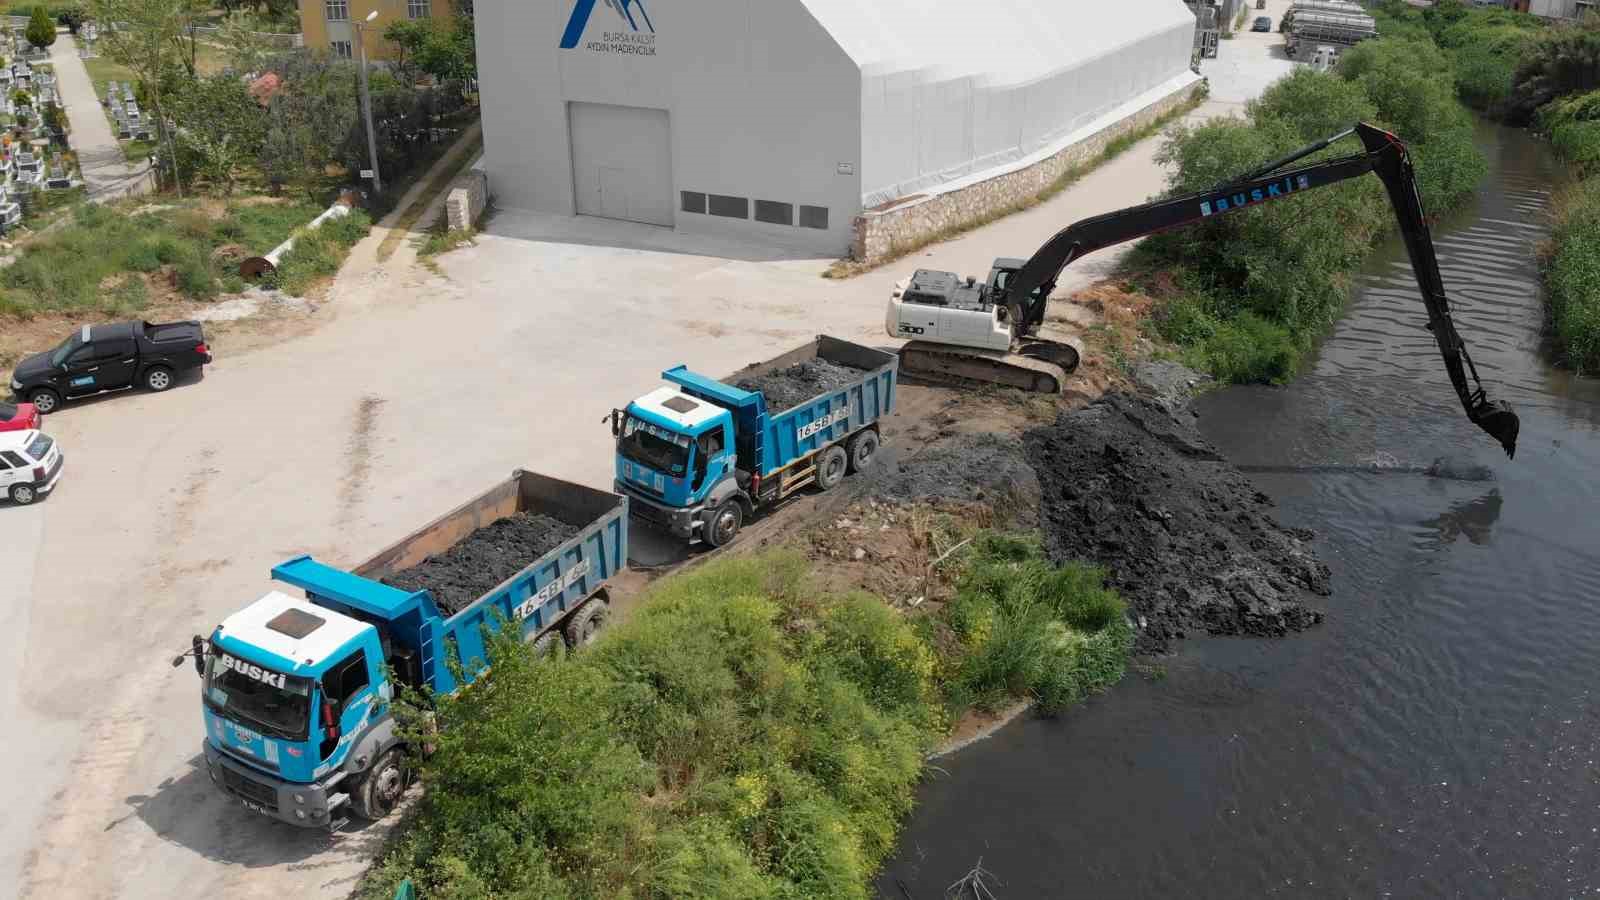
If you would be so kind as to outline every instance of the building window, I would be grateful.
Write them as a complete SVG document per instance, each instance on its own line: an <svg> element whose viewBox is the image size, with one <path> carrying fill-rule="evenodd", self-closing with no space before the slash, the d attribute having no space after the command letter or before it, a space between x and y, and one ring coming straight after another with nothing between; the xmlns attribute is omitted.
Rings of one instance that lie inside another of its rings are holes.
<svg viewBox="0 0 1600 900"><path fill-rule="evenodd" d="M828 226L828 208L814 206L802 205L799 209L799 225L803 227L826 230Z"/></svg>
<svg viewBox="0 0 1600 900"><path fill-rule="evenodd" d="M352 57L352 43L349 41L333 41L331 44L333 54L338 57L348 59Z"/></svg>
<svg viewBox="0 0 1600 900"><path fill-rule="evenodd" d="M325 0L325 12L327 21L348 21L349 17L349 9L348 0Z"/></svg>
<svg viewBox="0 0 1600 900"><path fill-rule="evenodd" d="M755 203L755 218L758 221L789 226L794 224L793 204L758 199Z"/></svg>
<svg viewBox="0 0 1600 900"><path fill-rule="evenodd" d="M707 195L710 215L745 219L749 219L748 198L719 195Z"/></svg>
<svg viewBox="0 0 1600 900"><path fill-rule="evenodd" d="M681 211L701 214L705 214L707 210L707 195L701 192L681 191Z"/></svg>
<svg viewBox="0 0 1600 900"><path fill-rule="evenodd" d="M431 14L431 0L408 0L407 5L408 16L412 19L428 18Z"/></svg>

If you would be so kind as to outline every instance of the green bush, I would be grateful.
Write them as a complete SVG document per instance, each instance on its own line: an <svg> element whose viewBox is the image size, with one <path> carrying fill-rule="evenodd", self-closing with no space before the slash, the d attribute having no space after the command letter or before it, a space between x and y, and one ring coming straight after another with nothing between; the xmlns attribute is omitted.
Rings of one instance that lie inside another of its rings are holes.
<svg viewBox="0 0 1600 900"><path fill-rule="evenodd" d="M826 594L806 579L806 560L792 552L723 559L659 582L631 618L581 653L537 660L525 644L503 635L493 640L494 669L456 696L435 698L438 750L419 764L426 791L406 830L362 884L361 898L389 900L398 881L410 877L427 900L529 897L863 898L870 896L869 878L894 848L897 826L911 809L925 754L944 731L952 696L980 694L1009 673L981 673L973 686L951 681L960 672L980 672L1000 641L1014 641L1030 648L1012 685L1052 711L1120 679L1132 638L1119 604L1090 566L1057 570L1045 561L1036 536L983 534L967 550L956 606L988 603L997 608L997 628L947 644L943 659L923 634L943 624L924 616L921 627L871 596ZM402 701L406 733L420 737L427 702L411 696Z"/></svg>
<svg viewBox="0 0 1600 900"><path fill-rule="evenodd" d="M1552 327L1557 341L1569 364L1582 371L1600 369L1600 179L1590 178L1573 186L1558 198L1556 224L1550 239L1550 251L1545 261L1546 292Z"/></svg>
<svg viewBox="0 0 1600 900"><path fill-rule="evenodd" d="M1551 132L1552 146L1560 156L1573 164L1581 174L1600 171L1600 121L1569 121L1555 126Z"/></svg>

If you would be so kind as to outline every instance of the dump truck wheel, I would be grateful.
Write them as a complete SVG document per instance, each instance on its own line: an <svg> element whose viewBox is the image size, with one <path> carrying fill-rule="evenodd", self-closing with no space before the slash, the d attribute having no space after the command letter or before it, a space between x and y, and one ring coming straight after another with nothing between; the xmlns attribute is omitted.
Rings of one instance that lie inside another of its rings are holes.
<svg viewBox="0 0 1600 900"><path fill-rule="evenodd" d="M851 473L859 472L869 466L875 455L880 445L880 438L876 432L869 429L861 432L851 439L848 450L850 469Z"/></svg>
<svg viewBox="0 0 1600 900"><path fill-rule="evenodd" d="M568 617L564 630L568 646L575 650L592 643L606 623L610 606L604 597L596 596L586 602Z"/></svg>
<svg viewBox="0 0 1600 900"><path fill-rule="evenodd" d="M708 545L719 548L731 542L741 527L744 515L743 506L735 499L729 499L705 518L702 527L702 537Z"/></svg>
<svg viewBox="0 0 1600 900"><path fill-rule="evenodd" d="M352 796L353 811L360 817L368 821L377 821L388 815L399 803L410 783L411 775L409 761L399 748L391 748L383 753L365 774Z"/></svg>
<svg viewBox="0 0 1600 900"><path fill-rule="evenodd" d="M844 448L836 445L824 451L817 464L816 482L821 490L826 491L836 487L843 479L849 470L849 458Z"/></svg>
<svg viewBox="0 0 1600 900"><path fill-rule="evenodd" d="M538 658L543 658L551 655L555 650L557 644L561 643L562 635L556 630L552 629L543 633L530 642L534 656Z"/></svg>

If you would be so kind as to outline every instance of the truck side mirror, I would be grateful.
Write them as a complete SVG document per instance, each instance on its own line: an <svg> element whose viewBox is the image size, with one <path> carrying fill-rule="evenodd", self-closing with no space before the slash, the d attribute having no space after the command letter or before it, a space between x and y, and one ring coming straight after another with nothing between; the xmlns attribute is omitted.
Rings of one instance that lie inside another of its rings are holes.
<svg viewBox="0 0 1600 900"><path fill-rule="evenodd" d="M198 675L203 678L205 673L204 656L205 658L205 644L204 639L197 634L192 637L192 652L195 668Z"/></svg>
<svg viewBox="0 0 1600 900"><path fill-rule="evenodd" d="M611 430L613 437L620 437L622 432L620 410L613 409L610 416Z"/></svg>

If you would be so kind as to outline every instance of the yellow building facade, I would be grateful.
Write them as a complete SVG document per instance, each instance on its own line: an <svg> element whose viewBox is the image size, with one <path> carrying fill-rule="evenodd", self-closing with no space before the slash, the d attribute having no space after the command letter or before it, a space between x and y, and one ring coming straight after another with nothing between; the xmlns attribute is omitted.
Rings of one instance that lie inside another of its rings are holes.
<svg viewBox="0 0 1600 900"><path fill-rule="evenodd" d="M299 11L305 48L352 59L358 51L356 26L361 25L361 37L369 60L393 59L396 47L382 38L382 33L392 22L451 15L450 0L299 0ZM366 23L366 17L375 11L377 15L372 22Z"/></svg>

